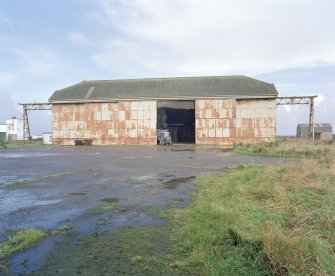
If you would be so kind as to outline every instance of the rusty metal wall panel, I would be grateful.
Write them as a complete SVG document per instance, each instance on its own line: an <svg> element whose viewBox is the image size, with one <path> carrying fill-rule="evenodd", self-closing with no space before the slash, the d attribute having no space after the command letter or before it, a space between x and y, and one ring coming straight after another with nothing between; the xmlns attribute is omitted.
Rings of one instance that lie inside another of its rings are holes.
<svg viewBox="0 0 335 276"><path fill-rule="evenodd" d="M275 129L276 125L275 117L276 115L276 105L274 100L272 99L265 100L261 99L253 99L251 100L237 100L236 117L236 143L254 143L268 141L274 141L276 133Z"/></svg>
<svg viewBox="0 0 335 276"><path fill-rule="evenodd" d="M229 99L209 99L205 100L196 100L195 104L196 144L222 144L245 143L254 143L266 141L275 141L276 130L275 126L276 122L276 105L273 99L266 100L260 99L247 99L243 100Z"/></svg>
<svg viewBox="0 0 335 276"><path fill-rule="evenodd" d="M209 99L205 100L195 100L196 134L196 144L233 144L235 141L235 129L236 107L236 99Z"/></svg>
<svg viewBox="0 0 335 276"><path fill-rule="evenodd" d="M94 145L109 144L156 144L156 126L157 116L156 101L121 101L117 103L92 103L70 104L54 104L52 109L53 115L53 141L55 144L70 145L74 145L74 140L79 139L92 139Z"/></svg>

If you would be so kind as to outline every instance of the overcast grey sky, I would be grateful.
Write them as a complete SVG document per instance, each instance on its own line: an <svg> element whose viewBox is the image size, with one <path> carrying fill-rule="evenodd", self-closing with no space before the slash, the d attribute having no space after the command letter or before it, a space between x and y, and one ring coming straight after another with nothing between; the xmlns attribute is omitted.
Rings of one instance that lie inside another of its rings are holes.
<svg viewBox="0 0 335 276"><path fill-rule="evenodd" d="M21 117L17 102L45 102L55 90L84 80L99 79L216 75L246 75L275 84L281 96L308 95L319 95L316 106L316 122L330 122L335 128L335 34L335 1L327 0L209 0L205 1L193 0L134 0L130 1L122 0L12 0L0 1L0 124L8 117L15 115ZM278 134L295 134L297 122L308 122L308 110L306 106L278 107L277 118ZM51 112L31 112L31 119L33 134L38 134L51 129Z"/></svg>

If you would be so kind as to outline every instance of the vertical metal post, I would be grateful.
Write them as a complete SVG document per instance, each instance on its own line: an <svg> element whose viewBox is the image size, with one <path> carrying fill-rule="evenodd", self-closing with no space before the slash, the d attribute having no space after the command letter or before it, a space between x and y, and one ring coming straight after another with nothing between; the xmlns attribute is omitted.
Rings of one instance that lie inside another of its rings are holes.
<svg viewBox="0 0 335 276"><path fill-rule="evenodd" d="M314 97L311 97L310 100L310 106L309 123L309 139L312 139L313 143L314 141L314 135L315 137L314 132Z"/></svg>
<svg viewBox="0 0 335 276"><path fill-rule="evenodd" d="M22 105L23 109L23 142L25 142L26 134L26 114L27 116L26 111L25 105Z"/></svg>
<svg viewBox="0 0 335 276"><path fill-rule="evenodd" d="M23 105L23 140L25 141L27 137L29 141L30 140L31 140L30 130L29 126L28 109L26 105Z"/></svg>

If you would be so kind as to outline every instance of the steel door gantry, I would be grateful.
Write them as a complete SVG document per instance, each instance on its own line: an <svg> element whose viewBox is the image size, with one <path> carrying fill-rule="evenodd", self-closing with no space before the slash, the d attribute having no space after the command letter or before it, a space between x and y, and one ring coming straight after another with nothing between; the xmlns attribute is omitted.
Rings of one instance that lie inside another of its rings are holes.
<svg viewBox="0 0 335 276"><path fill-rule="evenodd" d="M23 109L23 140L25 141L27 136L28 140L31 140L31 137L29 123L29 116L28 118L29 111L34 110L51 110L52 108L52 104L50 103L24 103L26 104L19 103L19 105L22 105Z"/></svg>
<svg viewBox="0 0 335 276"><path fill-rule="evenodd" d="M314 142L314 99L318 96L316 95L312 96L302 96L282 97L277 97L276 100L276 104L279 105L289 105L302 104L309 105L309 111L310 109L309 118L309 139L312 139Z"/></svg>

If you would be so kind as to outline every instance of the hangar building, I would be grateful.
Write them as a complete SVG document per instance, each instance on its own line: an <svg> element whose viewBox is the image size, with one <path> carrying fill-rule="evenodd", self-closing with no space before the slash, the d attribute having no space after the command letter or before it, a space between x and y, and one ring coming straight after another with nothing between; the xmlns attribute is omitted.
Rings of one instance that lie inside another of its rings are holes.
<svg viewBox="0 0 335 276"><path fill-rule="evenodd" d="M142 144L155 145L157 141L157 130L168 129L174 143L190 143L214 145L221 145L239 143L254 143L266 141L274 141L276 134L276 106L275 99L278 94L275 85L244 76L216 76L212 77L188 77L111 80L84 81L54 92L49 101L52 105L53 123L52 130L53 144L74 145L76 139L91 139L94 145L115 144Z"/></svg>

